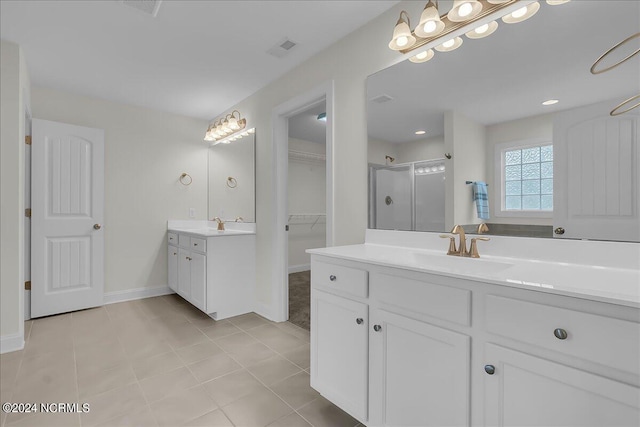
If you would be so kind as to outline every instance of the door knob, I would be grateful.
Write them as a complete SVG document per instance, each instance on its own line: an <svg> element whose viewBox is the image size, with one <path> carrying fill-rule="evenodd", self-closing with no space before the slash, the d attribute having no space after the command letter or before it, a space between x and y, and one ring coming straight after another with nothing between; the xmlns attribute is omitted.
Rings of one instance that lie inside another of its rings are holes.
<svg viewBox="0 0 640 427"><path fill-rule="evenodd" d="M359 325L363 323L363 319L361 318L357 318L356 321L357 324Z"/></svg>
<svg viewBox="0 0 640 427"><path fill-rule="evenodd" d="M485 365L484 369L487 374L492 375L495 373L495 367L492 365Z"/></svg>
<svg viewBox="0 0 640 427"><path fill-rule="evenodd" d="M374 325L373 327L374 331L378 332L383 328L379 325Z"/></svg>
<svg viewBox="0 0 640 427"><path fill-rule="evenodd" d="M555 227L554 233L558 235L563 235L565 233L565 229L561 227L557 227L556 229Z"/></svg>
<svg viewBox="0 0 640 427"><path fill-rule="evenodd" d="M561 340L565 340L568 336L567 331L561 328L558 328L554 330L554 336L557 338Z"/></svg>
<svg viewBox="0 0 640 427"><path fill-rule="evenodd" d="M99 230L101 229L101 225L99 224L94 224L93 227L95 230Z"/></svg>

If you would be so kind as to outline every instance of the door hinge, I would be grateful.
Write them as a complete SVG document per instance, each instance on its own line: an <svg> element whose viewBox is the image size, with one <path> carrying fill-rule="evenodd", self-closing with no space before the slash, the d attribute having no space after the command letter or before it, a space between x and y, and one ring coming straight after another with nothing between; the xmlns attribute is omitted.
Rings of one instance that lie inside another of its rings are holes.
<svg viewBox="0 0 640 427"><path fill-rule="evenodd" d="M25 216L29 218L31 218L32 214L32 212L31 208L26 208L25 211Z"/></svg>
<svg viewBox="0 0 640 427"><path fill-rule="evenodd" d="M26 281L25 284L25 290L31 290L31 281Z"/></svg>
<svg viewBox="0 0 640 427"><path fill-rule="evenodd" d="M32 145L32 139L31 135L27 135L26 137L25 135L25 144L28 145Z"/></svg>

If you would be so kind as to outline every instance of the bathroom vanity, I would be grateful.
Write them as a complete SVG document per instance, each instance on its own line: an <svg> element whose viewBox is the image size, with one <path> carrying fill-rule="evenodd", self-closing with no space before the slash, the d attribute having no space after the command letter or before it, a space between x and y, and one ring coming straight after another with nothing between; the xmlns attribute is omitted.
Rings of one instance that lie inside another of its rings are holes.
<svg viewBox="0 0 640 427"><path fill-rule="evenodd" d="M253 311L255 280L255 224L235 223L227 223L225 231L218 231L216 222L200 221L169 221L167 238L168 246L168 277L169 287L187 301L213 318L219 320Z"/></svg>
<svg viewBox="0 0 640 427"><path fill-rule="evenodd" d="M436 234L367 230L366 244L309 250L312 255L311 360L311 386L367 426L503 426L524 425L635 426L640 425L640 252L637 244L539 239L521 239L495 236L480 248L481 259L446 256L446 244Z"/></svg>

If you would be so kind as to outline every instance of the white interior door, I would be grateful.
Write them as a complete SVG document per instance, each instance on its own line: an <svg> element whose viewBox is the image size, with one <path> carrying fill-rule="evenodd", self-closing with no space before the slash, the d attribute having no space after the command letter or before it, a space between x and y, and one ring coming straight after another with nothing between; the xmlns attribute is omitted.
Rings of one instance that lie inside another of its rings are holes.
<svg viewBox="0 0 640 427"><path fill-rule="evenodd" d="M104 131L44 120L34 119L32 123L32 179L31 292L31 317L38 317L103 305L104 271L104 231L102 227L104 216Z"/></svg>
<svg viewBox="0 0 640 427"><path fill-rule="evenodd" d="M562 112L554 117L554 226L556 238L583 238L601 240L640 241L640 146L638 128L640 113L636 110L617 117L610 117L609 112L616 100Z"/></svg>

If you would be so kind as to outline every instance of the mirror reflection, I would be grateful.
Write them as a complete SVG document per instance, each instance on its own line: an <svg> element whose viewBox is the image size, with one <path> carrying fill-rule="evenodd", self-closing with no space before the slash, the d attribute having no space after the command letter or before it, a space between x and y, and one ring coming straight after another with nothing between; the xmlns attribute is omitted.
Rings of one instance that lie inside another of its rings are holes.
<svg viewBox="0 0 640 427"><path fill-rule="evenodd" d="M255 222L255 134L251 134L228 144L222 143L210 146L208 152L208 219L218 217L226 221L233 221L241 217L243 222Z"/></svg>
<svg viewBox="0 0 640 427"><path fill-rule="evenodd" d="M464 44L453 52L437 53L429 61L419 64L405 61L367 77L367 106L369 181L369 228L427 231L449 231L456 223L473 233L481 222L489 224L489 234L544 237L640 241L639 148L638 136L639 108L618 116L608 114L617 104L640 93L640 54L599 75L589 72L594 62L614 45L638 32L640 25L640 3L627 1L574 1L555 7L541 1L539 12L527 21L511 25L499 21L499 28L489 37L474 40L464 37ZM640 37L635 37L605 59L604 68L634 53L640 46ZM615 24L600 32L603 17Z"/></svg>

